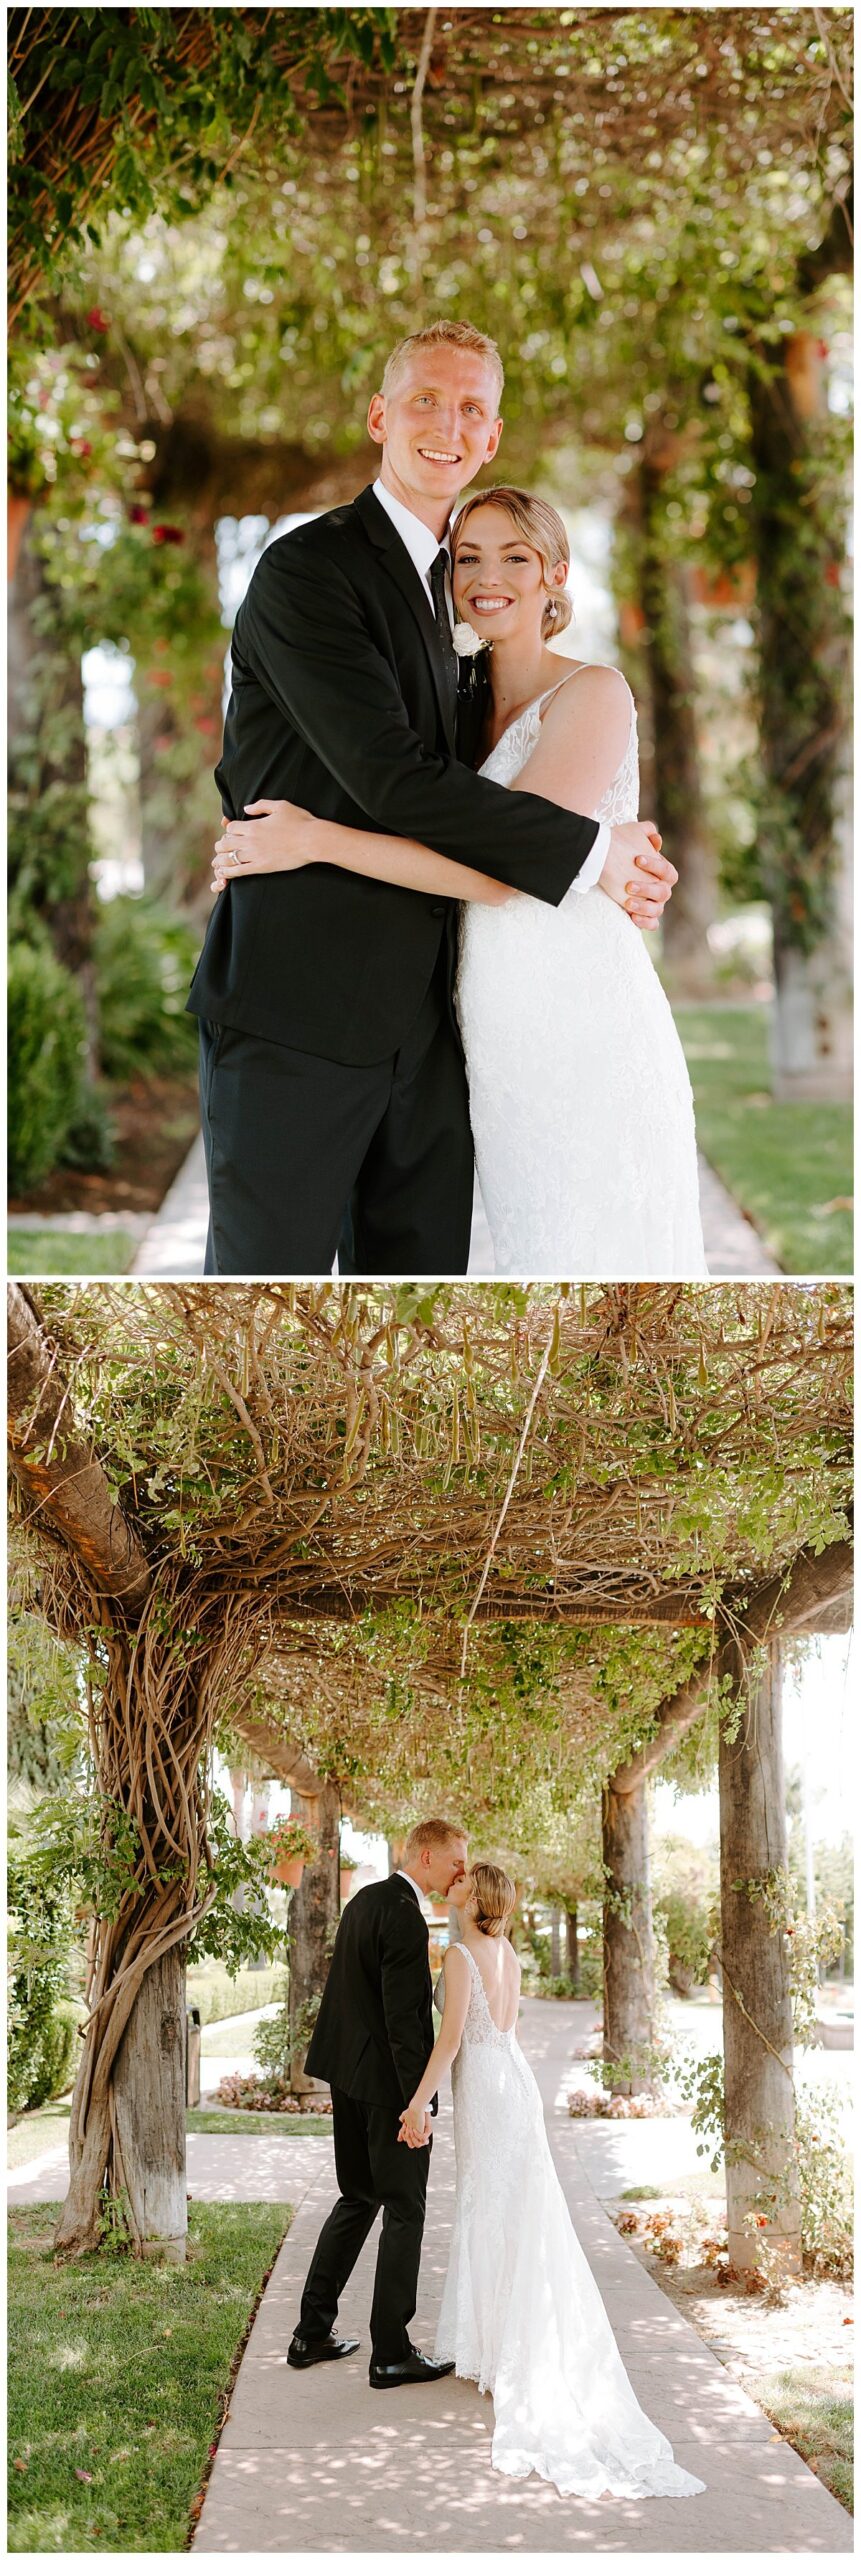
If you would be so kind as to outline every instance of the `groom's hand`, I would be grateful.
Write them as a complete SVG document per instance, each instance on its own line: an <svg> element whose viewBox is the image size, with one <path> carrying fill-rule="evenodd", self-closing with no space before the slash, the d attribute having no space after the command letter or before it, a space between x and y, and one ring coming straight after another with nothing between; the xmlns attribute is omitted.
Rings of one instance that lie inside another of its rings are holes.
<svg viewBox="0 0 861 2560"><path fill-rule="evenodd" d="M425 2147L430 2140L432 2129L432 2119L431 2110L411 2106L401 2112L398 2140L413 2148Z"/></svg>
<svg viewBox="0 0 861 2560"><path fill-rule="evenodd" d="M598 886L627 912L637 927L648 930L655 929L678 878L676 869L661 853L661 837L653 822L632 822L612 828L608 851Z"/></svg>

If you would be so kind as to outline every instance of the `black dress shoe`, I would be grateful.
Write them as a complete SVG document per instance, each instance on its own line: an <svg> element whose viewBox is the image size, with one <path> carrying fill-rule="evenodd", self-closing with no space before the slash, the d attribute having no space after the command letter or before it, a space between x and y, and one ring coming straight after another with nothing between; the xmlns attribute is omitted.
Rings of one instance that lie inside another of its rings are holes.
<svg viewBox="0 0 861 2560"><path fill-rule="evenodd" d="M287 2352L287 2362L294 2369L303 2369L322 2362L343 2358L352 2354L358 2350L359 2340L340 2339L333 2331L321 2339L308 2339L298 2330L293 2337Z"/></svg>
<svg viewBox="0 0 861 2560"><path fill-rule="evenodd" d="M405 2384L433 2382L454 2371L454 2360L436 2360L413 2348L405 2360L386 2365L372 2360L369 2371L370 2387L380 2390Z"/></svg>

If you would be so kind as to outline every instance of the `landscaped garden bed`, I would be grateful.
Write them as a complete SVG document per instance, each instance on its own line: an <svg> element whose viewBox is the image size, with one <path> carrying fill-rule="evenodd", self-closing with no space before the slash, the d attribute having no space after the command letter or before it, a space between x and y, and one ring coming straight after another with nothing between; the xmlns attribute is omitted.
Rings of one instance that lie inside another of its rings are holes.
<svg viewBox="0 0 861 2560"><path fill-rule="evenodd" d="M853 2512L853 2294L848 2284L820 2278L782 2285L776 2273L756 2269L747 2276L730 2276L726 2261L726 2210L712 2192L707 2173L684 2181L685 2192L662 2196L654 2189L630 2190L612 2219L661 2288L698 2330L718 2357L840 2502Z"/></svg>

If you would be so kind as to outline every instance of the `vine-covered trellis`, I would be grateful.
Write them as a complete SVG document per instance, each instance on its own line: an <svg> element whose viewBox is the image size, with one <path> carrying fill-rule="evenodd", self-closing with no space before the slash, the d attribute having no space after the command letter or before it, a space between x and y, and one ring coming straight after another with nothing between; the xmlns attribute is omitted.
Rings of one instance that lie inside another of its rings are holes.
<svg viewBox="0 0 861 2560"><path fill-rule="evenodd" d="M780 1090L842 1099L848 1088L847 944L837 886L846 850L847 632L844 525L849 423L829 394L826 340L848 335L851 246L851 12L840 10L360 10L12 12L13 517L26 527L15 595L13 1040L17 1183L26 1190L66 1147L97 1162L106 1134L91 1080L99 1058L99 983L84 794L81 623L135 659L137 808L147 889L206 912L222 658L216 526L329 504L353 493L367 470L363 414L394 338L436 312L467 313L497 334L507 362L505 472L594 505L619 531L613 583L631 630L627 664L652 743L643 788L684 877L665 929L668 962L689 990L707 983L717 853L730 895L769 900L774 919ZM692 577L739 599L756 620L760 677L740 722L738 705L710 770L711 699L698 701L687 602ZM38 1071L46 1037L61 1043L67 1118Z"/></svg>
<svg viewBox="0 0 861 2560"><path fill-rule="evenodd" d="M117 1821L134 1853L95 1924L94 2007L73 2115L72 2184L60 2231L66 2246L91 2245L103 2180L123 2183L111 2106L117 2052L134 2020L140 1982L200 1922L214 1882L207 1828L207 1752L215 1729L248 1743L309 1796L333 1780L359 1815L397 1825L421 1797L454 1804L489 1846L501 1838L527 1856L539 1807L559 1820L589 1788L612 1781L618 1826L650 1767L684 1740L740 1659L787 1624L826 1625L832 1598L845 1610L850 1474L851 1306L841 1287L414 1288L269 1284L204 1287L54 1287L10 1296L10 1435L23 1552L35 1561L41 1610L89 1655L94 1753L109 1870Z"/></svg>

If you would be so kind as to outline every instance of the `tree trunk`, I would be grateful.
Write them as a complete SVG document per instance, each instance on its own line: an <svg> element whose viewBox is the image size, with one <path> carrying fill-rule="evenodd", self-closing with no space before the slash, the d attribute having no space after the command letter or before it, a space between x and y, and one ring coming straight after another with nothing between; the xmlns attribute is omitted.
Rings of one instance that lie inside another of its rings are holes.
<svg viewBox="0 0 861 2560"><path fill-rule="evenodd" d="M202 581L203 595L197 662L190 670L183 659L181 690L175 680L168 643L160 644L149 662L136 664L137 729L142 859L147 893L209 911L209 883L213 848L219 828L220 805L212 773L221 752L223 720L222 705L227 632L221 625L216 530L215 522L198 518L184 524L185 539Z"/></svg>
<svg viewBox="0 0 861 2560"><path fill-rule="evenodd" d="M185 1948L180 1946L163 1955L146 1973L118 2051L113 2078L115 2121L114 2144L117 2183L126 2193L137 2255L182 2263L186 2254L187 2218L185 2122Z"/></svg>
<svg viewBox="0 0 861 2560"><path fill-rule="evenodd" d="M97 999L92 954L95 903L89 871L90 855L86 740L81 656L79 643L64 639L60 598L47 577L38 541L39 515L34 510L24 529L9 590L8 623L11 870L13 888L17 866L16 838L26 840L29 809L35 826L36 877L26 901L45 917L58 959L75 977L83 997L87 1030L87 1072L94 1075L98 1064ZM46 613L50 637L36 625Z"/></svg>
<svg viewBox="0 0 861 2560"><path fill-rule="evenodd" d="M749 385L755 490L751 513L757 560L761 754L771 797L761 859L773 917L775 996L772 1032L773 1082L778 1099L848 1100L852 1071L851 802L848 778L849 623L840 596L839 524L835 534L832 497L822 501L815 469L818 424L825 414L820 340L805 331L782 341L779 370L772 349L755 349Z"/></svg>
<svg viewBox="0 0 861 2560"><path fill-rule="evenodd" d="M603 2051L606 2078L621 2095L650 2089L654 2086L655 1998L646 1782L617 1796L610 1781L602 1795L602 1834L605 1881L603 1916L604 1994Z"/></svg>
<svg viewBox="0 0 861 2560"><path fill-rule="evenodd" d="M551 1912L551 1975L554 1980L559 1978L562 1968L562 1915L558 1907L554 1906Z"/></svg>
<svg viewBox="0 0 861 2560"><path fill-rule="evenodd" d="M576 1905L566 1909L566 1966L571 1982L573 1995L577 1997L579 1977L578 1914Z"/></svg>
<svg viewBox="0 0 861 2560"><path fill-rule="evenodd" d="M758 1886L787 1872L781 1730L782 1650L776 1638L752 1655L732 1637L722 1646L721 1670L728 1671L743 1702L742 1727L731 1741L722 1726L719 1746L721 1917L727 2208L730 2267L740 2271L755 2266L759 2234L746 2217L765 2214L768 2242L779 2248L792 2272L800 2272L800 2220L793 2150L795 2107L792 2068L792 2025L788 1956L783 1929L771 1927Z"/></svg>
<svg viewBox="0 0 861 2560"><path fill-rule="evenodd" d="M714 972L707 936L717 910L716 868L703 799L697 729L692 646L685 567L667 556L663 487L676 444L659 431L648 435L638 475L639 526L637 543L644 656L650 700L654 805L650 809L662 831L664 850L679 871L679 880L662 922L661 949L674 993L698 997L713 990Z"/></svg>
<svg viewBox="0 0 861 2560"><path fill-rule="evenodd" d="M314 1817L318 1836L318 1852L313 1862L306 1865L299 1888L292 1894L288 1922L289 1958L289 2014L291 2034L291 2089L298 2096L319 2089L323 2084L305 2074L303 2065L319 2002L327 1978L333 1941L340 1913L339 1866L340 1801L337 1786L328 1782L317 1800L300 1799L301 1818L310 1828Z"/></svg>

